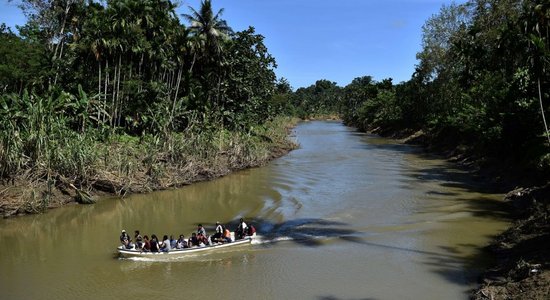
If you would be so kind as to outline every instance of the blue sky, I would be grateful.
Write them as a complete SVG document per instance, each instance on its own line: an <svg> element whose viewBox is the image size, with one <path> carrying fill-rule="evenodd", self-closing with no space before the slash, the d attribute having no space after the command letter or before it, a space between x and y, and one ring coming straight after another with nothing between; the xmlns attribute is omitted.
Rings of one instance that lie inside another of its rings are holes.
<svg viewBox="0 0 550 300"><path fill-rule="evenodd" d="M236 32L251 26L256 27L256 32L265 36L265 44L278 63L276 71L277 77L286 77L294 88L305 87L315 83L318 79L328 79L342 86L349 84L354 78L367 75L373 76L378 81L391 77L396 83L410 79L416 63L416 53L421 50L422 26L429 17L438 12L443 4L450 4L452 0L262 0L212 0L215 10L224 8L223 17ZM0 0L0 21L12 27L16 24L22 24L26 21L15 4L6 0ZM200 5L200 0L183 0L178 13L188 13L188 5L198 9ZM466 1L454 1L461 4Z"/></svg>

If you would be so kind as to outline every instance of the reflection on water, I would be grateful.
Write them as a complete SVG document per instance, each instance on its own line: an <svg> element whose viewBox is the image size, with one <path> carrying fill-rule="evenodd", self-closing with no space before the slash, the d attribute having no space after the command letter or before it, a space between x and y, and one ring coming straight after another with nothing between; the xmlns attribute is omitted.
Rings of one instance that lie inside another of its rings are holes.
<svg viewBox="0 0 550 300"><path fill-rule="evenodd" d="M181 189L134 196L124 199L105 199L92 206L70 206L44 214L0 221L0 287L3 299L108 299L152 297L175 297L239 299L428 299L433 298L462 299L486 260L479 249L507 223L500 194L477 182L466 172L454 168L442 160L425 155L418 148L358 133L337 122L311 122L299 125L295 131L301 148L265 167L247 170L210 182L194 184ZM251 245L209 254L201 254L178 260L119 259L113 257L120 230L140 229L143 235L188 235L202 222L211 233L216 220L234 228L240 216L255 225L261 237Z"/></svg>

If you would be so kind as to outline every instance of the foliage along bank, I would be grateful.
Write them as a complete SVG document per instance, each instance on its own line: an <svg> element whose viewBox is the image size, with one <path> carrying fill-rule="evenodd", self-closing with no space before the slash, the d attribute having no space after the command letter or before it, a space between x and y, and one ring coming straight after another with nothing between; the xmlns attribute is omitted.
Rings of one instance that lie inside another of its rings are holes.
<svg viewBox="0 0 550 300"><path fill-rule="evenodd" d="M544 183L548 178L550 168L549 139L546 122L550 108L550 5L549 1L493 0L472 0L463 4L443 6L440 12L429 19L424 25L422 49L417 55L419 62L410 80L396 84L389 78L378 82L369 76L359 77L343 88L329 81L321 80L307 88L298 89L294 95L293 102L302 114L315 114L320 110L339 113L347 124L363 130L376 130L380 133L395 132L422 133L423 141L440 149L453 151L468 155L482 165L505 166L508 173L518 175L516 179L526 175L532 180L538 179Z"/></svg>
<svg viewBox="0 0 550 300"><path fill-rule="evenodd" d="M338 112L347 124L363 130L386 134L404 133L409 139L472 161L483 169L492 169L493 178L505 177L509 183L527 187L510 193L507 198L516 207L512 213L518 219L509 230L497 238L490 248L498 261L498 265L483 276L483 284L470 295L474 299L548 299L550 295L550 254L545 250L550 243L549 224L550 207L548 182L550 173L550 137L547 124L550 99L550 2L546 0L470 0L463 4L444 6L439 13L431 17L424 25L422 49L417 56L419 62L410 80L395 85L390 78L378 82L369 76L354 79L349 85L342 87L323 79L308 88L298 89L292 98L298 112L307 115L316 115L319 111Z"/></svg>
<svg viewBox="0 0 550 300"><path fill-rule="evenodd" d="M290 86L285 80L277 80L274 71L276 63L263 42L264 37L251 28L235 33L222 16L224 10L214 11L210 0L204 0L199 8L188 7L188 14L176 15L176 2L167 0L86 1L82 0L24 0L20 5L27 18L27 24L18 27L18 34L4 25L0 26L0 178L0 212L5 215L38 212L74 198L83 202L90 200L88 192L101 191L120 194L165 188L222 175L232 170L258 165L296 146L285 138L290 119L280 118Z"/></svg>

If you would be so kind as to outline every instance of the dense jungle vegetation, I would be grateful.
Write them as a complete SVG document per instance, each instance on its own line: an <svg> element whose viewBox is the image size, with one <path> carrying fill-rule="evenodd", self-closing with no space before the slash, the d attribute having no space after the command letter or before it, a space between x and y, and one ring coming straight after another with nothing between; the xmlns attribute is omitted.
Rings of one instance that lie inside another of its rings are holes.
<svg viewBox="0 0 550 300"><path fill-rule="evenodd" d="M21 2L21 8L27 18L27 24L18 27L19 34L2 24L0 31L0 180L24 187L22 191L2 190L0 194L15 202L0 208L10 213L39 211L51 205L51 192L54 187L65 193L71 193L71 187L80 193L93 188L120 194L129 191L140 191L179 185L191 181L222 175L232 170L261 164L277 153L294 147L286 141L285 126L289 123L279 117L290 89L288 82L275 76L276 62L253 27L236 33L222 17L223 10L213 11L211 0L204 0L199 8L188 7L188 14L176 15L176 2L167 0L121 0L95 1L73 0L27 0Z"/></svg>
<svg viewBox="0 0 550 300"><path fill-rule="evenodd" d="M370 76L359 77L343 88L328 80L319 80L314 85L293 91L288 81L275 75L276 62L253 27L236 33L222 17L224 10L213 11L211 0L203 0L199 8L188 7L188 14L177 15L175 0L23 0L20 5L28 21L17 32L0 24L0 214L6 217L17 214L35 213L76 200L83 203L94 202L88 192L105 192L118 195L172 187L224 175L234 170L260 165L297 146L286 138L292 115L304 118L339 116L348 125L367 131L390 134L401 133L458 157L467 157L481 166L496 168L496 174L514 175L515 183L528 185L547 184L543 187L516 190L508 195L521 217L525 218L496 242L497 256L504 257L497 270L505 282L488 280L474 295L475 299L522 298L547 299L550 279L548 254L550 202L550 137L546 120L550 94L550 0L470 0L465 3L445 6L424 24L422 46L415 71L408 81L396 83L390 78L377 81ZM544 270L535 276L528 271Z"/></svg>
<svg viewBox="0 0 550 300"><path fill-rule="evenodd" d="M540 179L546 178L550 169L549 138L545 114L548 109L550 49L549 40L550 0L471 0L464 4L445 6L425 23L422 46L415 71L410 80L395 84L391 78L376 81L370 76L357 78L343 88L328 80L319 80L314 85L293 91L287 80L275 77L276 62L253 27L235 33L223 18L223 9L215 12L210 0L204 0L199 8L188 7L188 14L177 15L175 2L167 0L118 0L100 1L78 0L25 0L20 3L28 21L15 32L4 25L0 26L0 175L3 183L21 180L20 186L42 185L42 192L23 196L26 210L33 211L49 205L49 190L75 185L79 191L94 188L116 193L146 190L179 185L190 181L224 174L231 170L260 164L280 150L293 148L284 138L285 122L280 116L310 117L337 114L349 125L366 131L418 133L431 144L472 156L480 161L504 166L518 174L530 172Z"/></svg>
<svg viewBox="0 0 550 300"><path fill-rule="evenodd" d="M549 108L550 74L550 0L471 0L464 4L444 6L438 14L432 16L423 27L422 49L417 55L419 62L410 80L396 84L389 78L378 82L369 76L358 78L343 88L327 80L320 80L310 87L298 89L292 99L301 116L332 113L340 113L346 123L364 130L375 130L393 132L404 130L411 132L422 130L432 144L449 149L454 148L490 163L496 164L518 173L533 172L541 179L547 179L550 164L548 127L546 121Z"/></svg>

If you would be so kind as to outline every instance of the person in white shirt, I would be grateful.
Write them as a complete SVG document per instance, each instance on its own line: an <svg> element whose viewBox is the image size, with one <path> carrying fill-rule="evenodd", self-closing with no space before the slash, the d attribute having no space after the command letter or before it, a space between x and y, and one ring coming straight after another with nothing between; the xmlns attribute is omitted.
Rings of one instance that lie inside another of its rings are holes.
<svg viewBox="0 0 550 300"><path fill-rule="evenodd" d="M171 249L170 240L167 235L164 235L162 243L160 245L160 251L165 252L169 252Z"/></svg>
<svg viewBox="0 0 550 300"><path fill-rule="evenodd" d="M237 239L243 239L246 235L248 231L248 227L246 223L244 221L242 217L239 222L239 224L236 233Z"/></svg>
<svg viewBox="0 0 550 300"><path fill-rule="evenodd" d="M223 226L221 225L219 221L216 222L215 234L211 238L213 242L220 242L222 238L224 230Z"/></svg>

